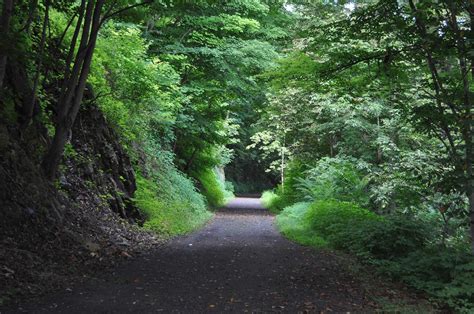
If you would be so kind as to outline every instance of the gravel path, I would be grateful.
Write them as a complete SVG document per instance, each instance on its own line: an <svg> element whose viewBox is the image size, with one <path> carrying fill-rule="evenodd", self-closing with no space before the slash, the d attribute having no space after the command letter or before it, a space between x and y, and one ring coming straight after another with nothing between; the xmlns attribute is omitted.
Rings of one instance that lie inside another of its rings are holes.
<svg viewBox="0 0 474 314"><path fill-rule="evenodd" d="M349 275L332 254L318 251L289 242L280 235L274 225L274 218L260 204L259 199L237 198L220 211L206 227L190 235L172 240L163 248L145 257L138 258L118 269L105 280L101 280L54 295L35 304L24 305L20 310L33 313L101 313L204 312L242 311L257 312L335 311L339 312L369 310L368 301L360 284Z"/></svg>

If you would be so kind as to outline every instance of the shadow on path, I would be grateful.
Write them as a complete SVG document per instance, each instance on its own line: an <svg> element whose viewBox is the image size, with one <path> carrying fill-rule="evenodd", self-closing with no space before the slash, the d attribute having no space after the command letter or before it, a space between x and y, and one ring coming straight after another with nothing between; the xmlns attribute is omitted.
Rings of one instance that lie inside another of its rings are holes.
<svg viewBox="0 0 474 314"><path fill-rule="evenodd" d="M257 198L237 198L224 207L209 224L200 231L171 240L167 245L146 257L141 257L119 268L105 280L78 287L69 292L60 293L42 300L40 303L23 305L22 311L38 313L126 313L181 312L186 313L236 311L265 312L272 311L285 312L306 311L310 312L329 311L360 311L366 308L368 302L358 282L346 273L330 253L321 252L289 242L280 235L274 225L274 217L265 210Z"/></svg>

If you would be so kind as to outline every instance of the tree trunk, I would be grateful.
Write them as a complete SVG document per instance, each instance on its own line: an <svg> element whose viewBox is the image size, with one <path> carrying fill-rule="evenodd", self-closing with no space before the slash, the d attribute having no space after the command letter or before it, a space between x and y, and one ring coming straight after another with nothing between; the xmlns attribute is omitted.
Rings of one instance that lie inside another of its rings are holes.
<svg viewBox="0 0 474 314"><path fill-rule="evenodd" d="M59 165L68 136L68 130L67 126L63 123L57 124L54 137L49 150L43 160L42 165L46 175L49 179L53 179L55 177L58 165Z"/></svg>
<svg viewBox="0 0 474 314"><path fill-rule="evenodd" d="M448 100L445 102L450 108L454 116L463 123L462 128L462 134L465 146L464 159L462 162L464 173L464 190L469 201L469 214L470 224L471 246L472 252L474 255L474 176L472 163L474 162L473 138L473 132L472 125L473 121L472 112L472 105L470 83L468 78L469 68L467 64L467 50L465 44L464 38L459 29L456 16L458 9L455 3L452 3L448 10L450 22L449 26L455 35L456 45L458 52L458 57L460 73L463 85L463 95L462 100L463 108L459 110ZM432 75L438 106L440 107L441 98L446 95L442 82L439 78L433 57L430 49L425 49L428 65ZM419 15L413 0L409 0L409 4L414 14L416 24L421 37L426 38L426 28ZM472 39L474 23L472 19L474 16L474 6L471 1L468 9L471 19L471 29L469 30L468 39ZM453 147L454 157L456 149L450 136L448 125L444 125L450 144ZM471 64L471 73L474 80L474 60L471 56L470 60ZM460 164L456 158L455 163ZM441 108L439 112L444 113Z"/></svg>
<svg viewBox="0 0 474 314"><path fill-rule="evenodd" d="M58 102L57 127L51 147L43 159L42 166L47 178L52 179L56 176L56 172L60 162L67 139L75 120L81 104L88 77L99 30L105 21L109 18L130 9L153 2L151 1L146 1L128 6L114 12L112 12L115 2L111 6L102 18L101 15L105 0L88 0L86 5L86 0L82 0L81 3L78 20L66 61L65 77L61 87L61 91ZM75 48L81 26L82 25L82 32L79 46L72 69L70 70L70 63L74 54Z"/></svg>
<svg viewBox="0 0 474 314"><path fill-rule="evenodd" d="M29 3L28 8L29 6L29 12L27 21L26 21L24 26L21 29L22 32L30 33L31 29L30 28L33 21L35 17L35 15L38 5L38 0L31 0Z"/></svg>
<svg viewBox="0 0 474 314"><path fill-rule="evenodd" d="M469 202L470 221L471 241L472 252L474 255L474 176L473 169L474 155L472 144L473 146L473 124L472 101L467 111L468 115L467 118L469 125L469 131L468 138L466 142L466 153L467 173L469 181L468 184L467 194ZM469 7L469 13L470 17L471 25L468 37L469 40L474 40L474 2L471 1ZM474 82L474 56L470 55L469 59L470 63L471 78ZM472 90L469 89L468 91L471 96Z"/></svg>
<svg viewBox="0 0 474 314"><path fill-rule="evenodd" d="M283 138L283 145L281 149L281 183L282 191L284 194L285 186L285 158L286 140L286 133L284 133Z"/></svg>
<svg viewBox="0 0 474 314"><path fill-rule="evenodd" d="M7 40L10 27L10 22L12 15L13 11L14 1L12 0L4 0L3 3L2 14L0 22L0 34L3 40ZM7 62L7 55L4 48L0 46L0 91L3 87L3 83L5 75ZM4 47L5 43L2 43Z"/></svg>
<svg viewBox="0 0 474 314"><path fill-rule="evenodd" d="M45 45L46 41L46 34L47 26L49 22L49 16L50 0L45 0L45 14L43 22L41 38L39 47L37 55L36 66L36 71L35 76L33 81L33 85L31 93L27 99L23 103L23 116L22 127L26 127L32 119L34 114L34 110L36 99L36 94L38 87L40 78L41 70L43 62Z"/></svg>
<svg viewBox="0 0 474 314"><path fill-rule="evenodd" d="M472 252L474 255L474 176L472 163L474 162L473 156L472 137L473 136L472 132L472 128L470 128L469 132L466 139L466 173L467 177L466 184L466 192L469 202L470 229L471 239L471 244Z"/></svg>
<svg viewBox="0 0 474 314"><path fill-rule="evenodd" d="M460 73L463 85L463 102L464 106L463 129L463 134L465 145L465 160L466 169L465 173L466 177L465 187L465 191L469 201L469 207L471 242L472 253L474 254L474 175L473 171L474 153L472 145L473 145L473 130L472 101L471 97L472 91L470 90L469 71L473 77L474 80L474 61L472 57L470 59L471 63L471 67L468 66L468 49L467 51L465 40L459 28L457 19L458 9L455 3L451 3L449 10L451 21L451 27L456 37L456 43L458 54ZM469 32L468 39L473 39L473 31L474 21L471 20L471 29ZM473 12L473 7L471 3L470 11L471 19Z"/></svg>
<svg viewBox="0 0 474 314"><path fill-rule="evenodd" d="M84 17L85 12L84 11L86 7L86 1L82 0L81 5L79 9L79 14L75 29L72 37L67 57L66 57L63 81L61 85L61 95L63 95L67 86L68 81L70 77L72 59L73 59L81 27Z"/></svg>
<svg viewBox="0 0 474 314"><path fill-rule="evenodd" d="M101 14L104 0L94 1L90 0L87 5L81 41L71 75L68 79L66 89L62 91L58 105L59 108L57 126L52 145L43 160L42 166L47 177L50 179L54 178L62 156L67 139L75 120L81 104L91 64L97 38L101 23Z"/></svg>

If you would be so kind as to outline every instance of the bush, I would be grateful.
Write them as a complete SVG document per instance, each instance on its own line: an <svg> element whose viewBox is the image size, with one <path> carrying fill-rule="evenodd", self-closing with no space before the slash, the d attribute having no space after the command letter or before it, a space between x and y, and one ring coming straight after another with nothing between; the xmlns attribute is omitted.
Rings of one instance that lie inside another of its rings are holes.
<svg viewBox="0 0 474 314"><path fill-rule="evenodd" d="M382 217L351 203L332 200L315 202L310 207L306 215L306 219L312 229L329 242L334 248L343 249L369 260L378 259L392 259L406 256L411 253L426 246L432 238L431 231L426 223L413 217L402 215L394 215Z"/></svg>
<svg viewBox="0 0 474 314"><path fill-rule="evenodd" d="M280 185L273 191L267 191L263 192L261 199L265 207L274 213L278 213L284 209L284 208L296 203L299 202L302 197L301 193L297 189L298 181L302 174L305 168L304 164L296 160L294 160L288 164L287 168L285 171L285 178L284 185Z"/></svg>
<svg viewBox="0 0 474 314"><path fill-rule="evenodd" d="M298 160L293 160L289 162L285 171L285 175L284 186L279 186L278 190L278 194L281 195L282 199L280 210L295 203L299 202L304 199L304 195L298 188L300 179L303 177L305 172L308 168L306 164Z"/></svg>
<svg viewBox="0 0 474 314"><path fill-rule="evenodd" d="M451 273L450 281L448 281L440 291L433 293L439 298L443 300L449 306L460 312L468 312L472 313L474 309L474 261L471 257L468 261L456 265Z"/></svg>
<svg viewBox="0 0 474 314"><path fill-rule="evenodd" d="M369 198L366 189L367 185L367 181L362 174L357 168L354 161L350 159L338 158L321 158L313 169L309 165L297 160L290 162L285 172L285 177L284 186L280 186L272 193L276 194L272 196L268 194L262 199L267 208L276 213L280 212L284 208L303 200L308 202L328 200L337 200L355 203L361 206L366 206L369 202Z"/></svg>
<svg viewBox="0 0 474 314"><path fill-rule="evenodd" d="M273 187L269 184L256 181L232 181L232 183L234 187L234 192L237 194L256 194L271 188Z"/></svg>
<svg viewBox="0 0 474 314"><path fill-rule="evenodd" d="M304 219L311 204L307 202L301 202L285 208L277 217L276 222L277 226L282 234L289 239L305 245L317 247L323 247L327 246L327 241L326 241L315 233L309 226Z"/></svg>
<svg viewBox="0 0 474 314"><path fill-rule="evenodd" d="M355 204L348 202L343 202L335 200L325 200L323 201L317 201L311 204L306 215L305 219L312 229L325 238L337 237L338 233L355 225L363 223L366 221L372 221L380 219L380 217L366 209L364 209Z"/></svg>
<svg viewBox="0 0 474 314"><path fill-rule="evenodd" d="M354 222L345 229L338 230L337 236L333 236L333 242L335 247L341 248L356 254L367 259L392 259L406 256L412 252L424 247L428 244L432 237L432 233L425 222L412 217L400 215L391 215L374 219Z"/></svg>
<svg viewBox="0 0 474 314"><path fill-rule="evenodd" d="M418 289L426 292L436 299L441 301L459 312L471 312L474 308L474 260L471 254L468 253L467 248L456 248L436 247L432 246L427 248L418 250L413 252L406 257L381 266L381 270L397 278ZM391 265L396 264L396 268Z"/></svg>
<svg viewBox="0 0 474 314"><path fill-rule="evenodd" d="M282 196L278 194L273 191L264 191L261 197L261 201L264 207L268 209L272 212L275 213L279 213L283 207L283 200Z"/></svg>
<svg viewBox="0 0 474 314"><path fill-rule="evenodd" d="M208 202L209 206L216 208L225 205L226 202L233 197L233 192L226 190L226 183L221 181L216 173L213 169L204 169L198 173L197 177L202 187L202 193L206 198Z"/></svg>
<svg viewBox="0 0 474 314"><path fill-rule="evenodd" d="M191 181L176 171L176 173L171 173L167 180L160 181L160 186L153 180L137 174L137 190L135 194L135 201L138 207L144 212L147 217L144 228L151 230L160 234L169 236L173 235L186 233L195 230L205 223L212 215L206 208L204 200L200 194L196 191Z"/></svg>
<svg viewBox="0 0 474 314"><path fill-rule="evenodd" d="M304 172L304 175L299 178L295 187L306 201L311 201L328 200L332 199L355 203L361 206L367 206L369 202L368 194L366 189L367 181L362 174L357 168L355 162L352 160L340 158L331 158L327 157L319 160L314 168Z"/></svg>
<svg viewBox="0 0 474 314"><path fill-rule="evenodd" d="M325 241L331 247L356 254L362 260L378 267L379 272L404 282L418 289L426 292L431 296L458 311L467 312L474 310L474 260L468 249L468 245L458 245L458 247L447 247L435 243L436 237L433 231L433 227L429 222L407 214L400 214L384 216L379 216L354 204L332 200L330 201L320 201L307 205L302 205L307 203L299 203L292 207L286 208L277 218L277 223L284 235L291 239L303 244L313 245ZM313 237L313 242L307 237Z"/></svg>

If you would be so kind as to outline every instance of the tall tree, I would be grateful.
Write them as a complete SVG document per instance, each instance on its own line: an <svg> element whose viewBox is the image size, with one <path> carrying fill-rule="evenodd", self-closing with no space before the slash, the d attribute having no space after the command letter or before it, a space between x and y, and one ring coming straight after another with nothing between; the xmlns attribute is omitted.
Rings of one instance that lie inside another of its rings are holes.
<svg viewBox="0 0 474 314"><path fill-rule="evenodd" d="M46 175L51 179L55 177L57 169L61 159L67 139L75 120L83 98L99 31L104 23L110 18L135 7L151 3L151 1L146 1L123 6L116 1L107 6L105 0L90 1L82 0L78 12L78 16L73 36L69 46L69 51L66 58L66 64L63 81L58 99L57 108L56 128L52 143L48 151L44 157L42 165Z"/></svg>
<svg viewBox="0 0 474 314"><path fill-rule="evenodd" d="M0 91L2 88L6 70L7 60L7 51L6 53L8 43L8 39L10 36L10 23L12 18L14 5L14 0L3 0L2 12L0 18L0 35L1 39L0 44Z"/></svg>
<svg viewBox="0 0 474 314"><path fill-rule="evenodd" d="M403 113L404 118L423 132L440 142L445 150L439 157L450 165L444 186L440 187L445 191L462 190L469 202L470 225L473 251L474 247L473 141L473 122L472 103L474 84L473 7L472 1L429 1L412 1L379 0L375 1L357 1L354 5L326 2L295 6L296 10L307 14L301 18L301 38L298 42L300 54L295 54L291 63L282 65L280 72L275 74L277 85L290 84L325 93L329 90L333 93L339 91L358 98L384 99ZM300 83L303 78L307 83Z"/></svg>
<svg viewBox="0 0 474 314"><path fill-rule="evenodd" d="M277 55L276 47L271 44L272 36L280 36L285 33L274 23L272 27L267 27L267 19L277 10L282 10L282 2L272 7L261 1L253 0L241 2L217 2L209 1L186 3L178 3L161 14L159 18L153 18L148 24L147 35L153 43L150 49L152 53L156 53L163 59L173 64L181 73L183 85L189 100L183 107L180 117L176 124L176 141L174 146L181 169L189 173L195 165L204 163L215 164L216 160L212 161L213 151L220 150L222 146L229 144L229 121L236 121L234 113L245 107L253 106L261 100L262 89L256 78L258 74L269 68Z"/></svg>

